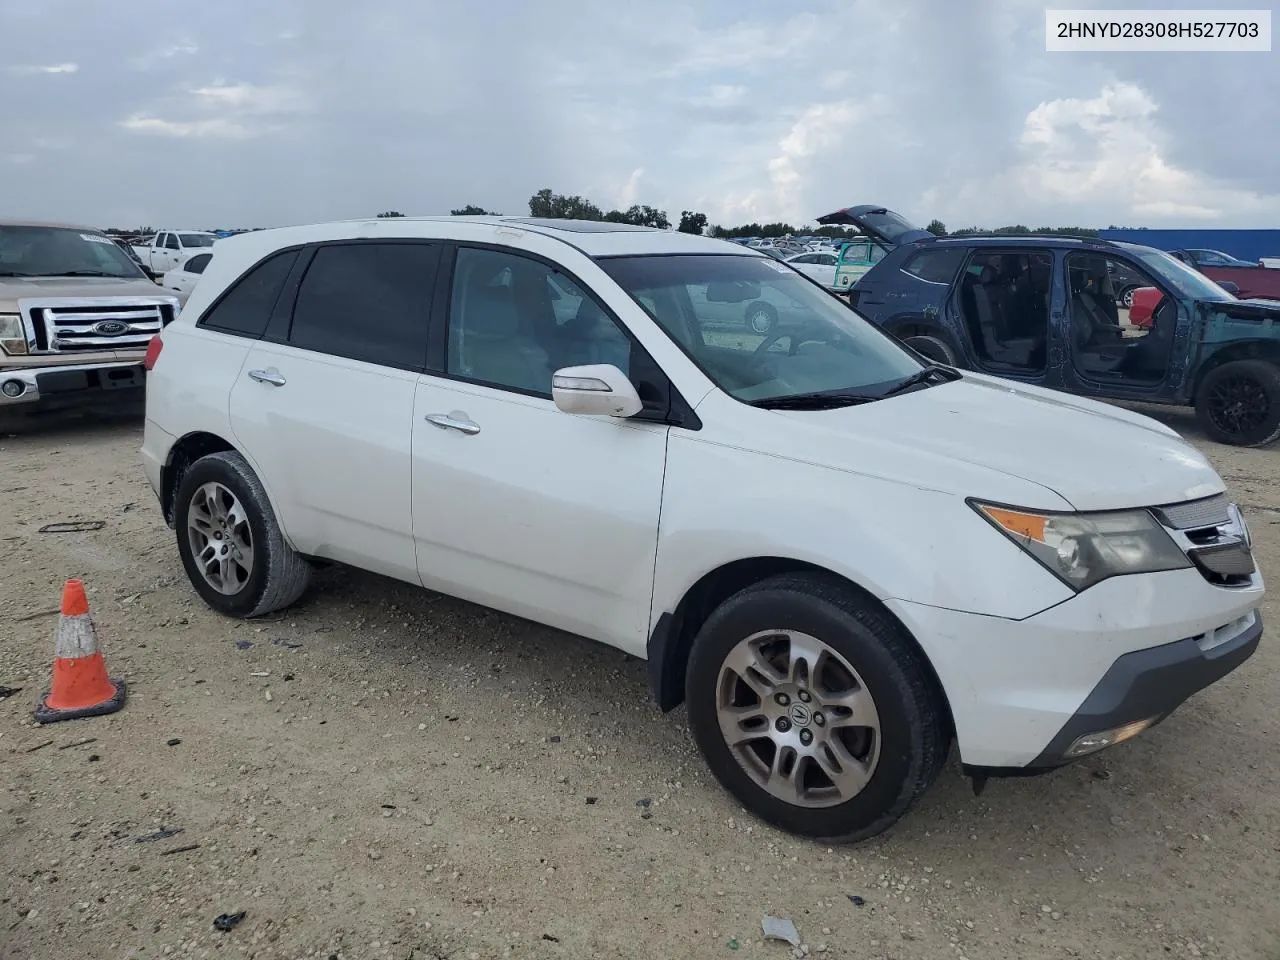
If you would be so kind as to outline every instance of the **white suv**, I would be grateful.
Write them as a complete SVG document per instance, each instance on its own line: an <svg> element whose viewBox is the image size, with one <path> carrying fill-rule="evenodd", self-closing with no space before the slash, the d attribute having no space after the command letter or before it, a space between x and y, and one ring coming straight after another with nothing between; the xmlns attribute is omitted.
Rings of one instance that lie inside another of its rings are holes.
<svg viewBox="0 0 1280 960"><path fill-rule="evenodd" d="M928 364L787 265L735 243L613 224L510 218L389 218L272 230L225 239L181 315L151 346L143 459L193 586L211 607L229 616L253 617L293 604L306 589L313 558L350 564L541 622L647 658L654 696L664 710L685 702L695 740L721 783L760 818L802 835L849 840L873 836L902 816L937 774L954 738L966 773L976 778L1051 768L1134 736L1248 658L1260 641L1263 586L1243 520L1207 460L1166 426L1121 408ZM787 322L765 336L719 319L719 306L764 298L795 303Z"/></svg>

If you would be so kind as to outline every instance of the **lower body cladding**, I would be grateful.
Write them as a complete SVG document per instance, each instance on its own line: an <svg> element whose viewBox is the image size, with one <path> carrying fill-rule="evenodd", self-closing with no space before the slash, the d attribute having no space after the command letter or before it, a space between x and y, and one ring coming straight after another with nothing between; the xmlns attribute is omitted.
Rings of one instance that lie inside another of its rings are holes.
<svg viewBox="0 0 1280 960"><path fill-rule="evenodd" d="M44 406L64 400L74 402L88 395L108 391L136 389L141 391L145 386L145 370L139 361L68 365L0 370L0 409L11 406L40 403Z"/></svg>
<svg viewBox="0 0 1280 960"><path fill-rule="evenodd" d="M1262 632L1260 605L1264 590L1260 573L1247 586L1228 588L1211 585L1194 569L1111 578L1039 614L1016 621L891 600L887 604L921 643L945 690L953 716L961 761L968 772L981 776L1029 774L1046 771L1131 738L1164 719L1190 696L1231 672L1255 651Z"/></svg>

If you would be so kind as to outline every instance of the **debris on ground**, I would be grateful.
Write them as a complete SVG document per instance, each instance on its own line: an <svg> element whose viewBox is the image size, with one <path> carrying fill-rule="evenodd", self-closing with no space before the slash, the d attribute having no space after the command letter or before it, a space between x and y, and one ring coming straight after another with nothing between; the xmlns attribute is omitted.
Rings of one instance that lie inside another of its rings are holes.
<svg viewBox="0 0 1280 960"><path fill-rule="evenodd" d="M215 918L213 922L213 927L217 930L224 932L230 931L243 920L246 915L246 910L231 914L222 914Z"/></svg>
<svg viewBox="0 0 1280 960"><path fill-rule="evenodd" d="M62 522L48 524L39 528L37 532L42 534L53 533L85 532L99 530L105 527L105 521L98 520L94 521L84 521Z"/></svg>
<svg viewBox="0 0 1280 960"><path fill-rule="evenodd" d="M541 938L545 941L556 943L560 942L558 937L548 934L544 933Z"/></svg>
<svg viewBox="0 0 1280 960"><path fill-rule="evenodd" d="M54 740L48 740L27 749L25 752L29 754L36 752L49 746L54 744Z"/></svg>
<svg viewBox="0 0 1280 960"><path fill-rule="evenodd" d="M236 648L240 650L246 650L254 646L253 641L243 640L239 640L235 642Z"/></svg>
<svg viewBox="0 0 1280 960"><path fill-rule="evenodd" d="M44 617L62 613L60 607L39 611L16 618L13 622L18 623L27 622Z"/></svg>
<svg viewBox="0 0 1280 960"><path fill-rule="evenodd" d="M850 902L859 907L865 905L865 902L864 898L858 895L847 895Z"/></svg>
<svg viewBox="0 0 1280 960"><path fill-rule="evenodd" d="M283 638L274 638L271 644L278 646L283 646L289 649L297 649L302 647L302 643L293 641Z"/></svg>
<svg viewBox="0 0 1280 960"><path fill-rule="evenodd" d="M192 851L200 848L200 844L196 843L162 851L160 855L165 856Z"/></svg>
<svg viewBox="0 0 1280 960"><path fill-rule="evenodd" d="M91 744L97 742L96 738L90 737L59 746L58 749L61 751Z"/></svg>
<svg viewBox="0 0 1280 960"><path fill-rule="evenodd" d="M727 945L730 950L737 951L740 947L739 941L735 938L730 938L727 943Z"/></svg>
<svg viewBox="0 0 1280 960"><path fill-rule="evenodd" d="M174 828L170 829L162 829L153 833L135 838L135 843L143 843L154 842L172 837L182 832L184 828Z"/></svg>
<svg viewBox="0 0 1280 960"><path fill-rule="evenodd" d="M585 798L586 804L592 805L597 804L598 798L593 796L589 796Z"/></svg>
<svg viewBox="0 0 1280 960"><path fill-rule="evenodd" d="M182 740L179 738L172 738L166 741L166 746L173 747L181 744Z"/></svg>
<svg viewBox="0 0 1280 960"><path fill-rule="evenodd" d="M18 687L14 687L0 686L0 700L3 700L20 692L24 688Z"/></svg>
<svg viewBox="0 0 1280 960"><path fill-rule="evenodd" d="M765 939L772 939L784 941L795 947L800 947L802 943L800 936L794 923L790 918L781 918L765 915L762 920L762 928Z"/></svg>
<svg viewBox="0 0 1280 960"><path fill-rule="evenodd" d="M636 804L638 807L647 808L651 806L652 802L651 798L644 798L637 800Z"/></svg>

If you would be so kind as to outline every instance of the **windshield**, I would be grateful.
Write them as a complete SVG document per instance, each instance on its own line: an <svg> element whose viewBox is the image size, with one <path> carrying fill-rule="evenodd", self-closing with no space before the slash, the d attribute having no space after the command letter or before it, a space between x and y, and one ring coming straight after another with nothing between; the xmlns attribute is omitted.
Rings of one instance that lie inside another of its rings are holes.
<svg viewBox="0 0 1280 960"><path fill-rule="evenodd" d="M829 392L854 392L878 398L924 368L920 362L841 301L782 263L752 255L680 255L600 258L600 265L666 331L719 387L739 400L750 402Z"/></svg>
<svg viewBox="0 0 1280 960"><path fill-rule="evenodd" d="M98 276L137 279L145 276L136 262L108 237L91 231L68 228L37 226L0 226L0 276Z"/></svg>
<svg viewBox="0 0 1280 960"><path fill-rule="evenodd" d="M213 246L216 239L216 235L205 233L183 233L179 235L182 247L209 247Z"/></svg>
<svg viewBox="0 0 1280 960"><path fill-rule="evenodd" d="M1230 301L1238 299L1202 273L1164 252L1148 248L1131 248L1138 259L1183 296L1197 300L1220 301Z"/></svg>

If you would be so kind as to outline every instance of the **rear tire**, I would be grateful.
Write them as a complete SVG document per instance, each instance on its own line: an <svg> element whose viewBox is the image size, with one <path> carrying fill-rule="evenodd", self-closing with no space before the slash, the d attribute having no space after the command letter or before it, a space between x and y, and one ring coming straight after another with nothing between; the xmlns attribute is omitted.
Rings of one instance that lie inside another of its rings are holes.
<svg viewBox="0 0 1280 960"><path fill-rule="evenodd" d="M240 618L256 617L290 606L307 590L312 570L310 564L287 544L260 480L239 452L229 451L207 455L193 462L183 475L175 497L175 527L181 561L194 588L211 608L225 615ZM219 559L229 546L234 555Z"/></svg>
<svg viewBox="0 0 1280 960"><path fill-rule="evenodd" d="M829 576L789 574L767 579L734 595L713 612L694 639L687 675L686 694L692 735L714 775L748 810L770 824L802 836L840 842L862 841L885 831L906 813L934 780L945 759L950 740L945 708L922 655L899 625L879 605Z"/></svg>
<svg viewBox="0 0 1280 960"><path fill-rule="evenodd" d="M1247 447L1265 446L1280 438L1280 367L1269 361L1252 359L1225 362L1207 373L1197 391L1195 406L1198 421L1208 437L1219 443Z"/></svg>

